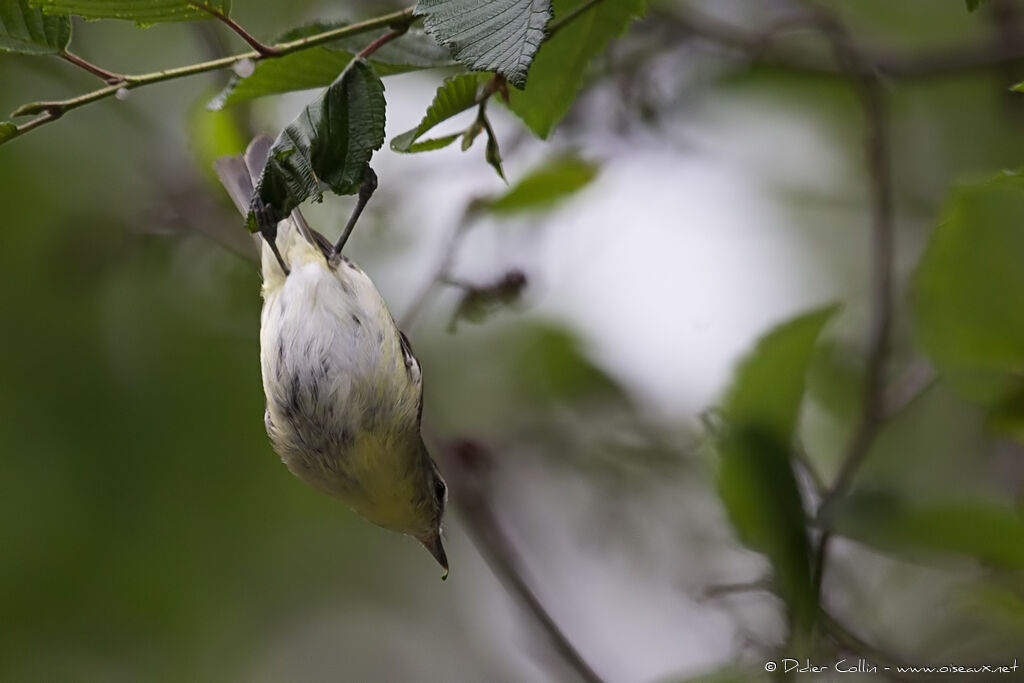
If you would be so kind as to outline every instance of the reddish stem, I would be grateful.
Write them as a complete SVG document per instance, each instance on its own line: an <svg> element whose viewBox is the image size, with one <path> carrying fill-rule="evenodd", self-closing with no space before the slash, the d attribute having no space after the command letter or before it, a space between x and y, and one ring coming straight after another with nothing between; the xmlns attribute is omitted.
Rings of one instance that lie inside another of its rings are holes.
<svg viewBox="0 0 1024 683"><path fill-rule="evenodd" d="M195 2L189 4L193 7L209 14L227 26L244 40L263 57L271 57L280 56L280 51L275 48L260 41L230 17L208 4Z"/></svg>
<svg viewBox="0 0 1024 683"><path fill-rule="evenodd" d="M108 84L113 85L124 81L125 77L121 75L113 73L95 65L65 49L58 56L73 64L104 80Z"/></svg>
<svg viewBox="0 0 1024 683"><path fill-rule="evenodd" d="M393 29L387 33L377 38L360 51L355 58L367 58L387 43L401 36L407 32L409 27L407 23Z"/></svg>

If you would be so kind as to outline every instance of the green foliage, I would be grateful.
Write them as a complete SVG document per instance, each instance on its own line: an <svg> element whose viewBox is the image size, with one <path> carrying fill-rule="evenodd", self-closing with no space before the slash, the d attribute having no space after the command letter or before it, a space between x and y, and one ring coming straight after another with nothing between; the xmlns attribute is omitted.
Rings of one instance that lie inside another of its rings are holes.
<svg viewBox="0 0 1024 683"><path fill-rule="evenodd" d="M552 0L419 0L415 13L422 16L426 31L440 43L448 47L459 62L474 70L497 72L518 88L525 85L531 62L545 36L544 32L551 15L550 6Z"/></svg>
<svg viewBox="0 0 1024 683"><path fill-rule="evenodd" d="M990 566L1019 570L1024 569L1024 521L1018 511L985 501L973 500L912 505L896 494L888 491L875 489L856 491L842 503L833 524L838 533L892 553L914 556L924 553L937 553L967 556Z"/></svg>
<svg viewBox="0 0 1024 683"><path fill-rule="evenodd" d="M69 16L59 14L44 14L40 8L30 6L28 0L0 0L0 52L10 52L33 55L58 54L66 48L71 39L71 28Z"/></svg>
<svg viewBox="0 0 1024 683"><path fill-rule="evenodd" d="M778 327L761 338L753 352L740 364L723 406L723 413L729 423L753 429L783 443L790 443L805 388L805 377L815 343L822 328L839 308L833 305L801 316Z"/></svg>
<svg viewBox="0 0 1024 683"><path fill-rule="evenodd" d="M257 62L252 74L243 78L234 75L225 87L209 104L209 108L214 110L267 95L329 86L365 44L368 40L362 36L354 36L322 46L292 53L281 57ZM436 45L432 39L420 30L410 30L399 40L388 43L375 52L369 60L380 77L421 69L453 65L446 51ZM295 40L343 26L344 24L314 23L285 33L273 42L278 43Z"/></svg>
<svg viewBox="0 0 1024 683"><path fill-rule="evenodd" d="M211 15L197 7L202 4L226 15L230 14L231 0L207 0L201 3L187 0L121 0L114 2L107 0L32 0L32 4L39 6L47 13L56 13L77 15L89 19L116 19L131 20L141 25L166 22L210 19Z"/></svg>
<svg viewBox="0 0 1024 683"><path fill-rule="evenodd" d="M548 400L567 401L601 398L620 398L624 395L617 383L587 358L578 339L564 329L552 326L538 325L529 329L528 333L531 339L514 365L517 369L517 383L533 401L543 398Z"/></svg>
<svg viewBox="0 0 1024 683"><path fill-rule="evenodd" d="M438 138L417 142L418 138L440 123L478 104L478 92L491 76L485 73L470 73L457 75L446 80L437 90L434 98L418 126L392 139L390 146L393 151L403 153L411 153L429 151L445 147L460 137L461 133L457 133Z"/></svg>
<svg viewBox="0 0 1024 683"><path fill-rule="evenodd" d="M18 127L13 123L8 121L0 122L0 142L13 137Z"/></svg>
<svg viewBox="0 0 1024 683"><path fill-rule="evenodd" d="M1005 175L981 183L960 187L953 191L942 220L936 229L913 280L913 299L917 335L922 346L949 382L966 396L987 406L1003 404L1024 388L1021 378L1024 366L1024 270L1021 266L1021 255L1024 251L1024 179Z"/></svg>
<svg viewBox="0 0 1024 683"><path fill-rule="evenodd" d="M359 188L366 167L374 151L380 148L384 140L385 106L383 85L371 66L363 58L352 61L335 82L300 114L276 139L255 190L255 195L270 211L274 220L281 220L303 201L310 197L321 198L323 185L338 194L352 194ZM259 228L251 211L246 225L253 233Z"/></svg>
<svg viewBox="0 0 1024 683"><path fill-rule="evenodd" d="M600 166L575 156L560 156L533 170L506 193L483 204L486 208L495 213L504 214L546 209L577 192L589 184L597 175Z"/></svg>
<svg viewBox="0 0 1024 683"><path fill-rule="evenodd" d="M966 8L967 6L968 11L973 12L987 2L987 0L965 0Z"/></svg>
<svg viewBox="0 0 1024 683"><path fill-rule="evenodd" d="M646 0L617 0L613 2L602 2L587 10L543 43L531 68L529 81L523 91L512 90L509 94L509 106L540 138L547 138L553 128L568 111L582 85L587 68L593 58L602 52L610 41L623 34L635 18L642 16L646 9ZM556 21L574 11L588 0L554 0L552 7Z"/></svg>
<svg viewBox="0 0 1024 683"><path fill-rule="evenodd" d="M196 159L198 168L206 170L210 178L214 180L213 162L220 157L240 154L244 152L248 141L234 113L229 111L210 112L201 104L206 97L202 96L191 109L187 123L191 151Z"/></svg>
<svg viewBox="0 0 1024 683"><path fill-rule="evenodd" d="M805 378L820 331L837 309L833 306L803 315L778 327L763 337L738 368L722 407L725 425L716 441L721 461L718 482L720 496L741 541L751 548L765 554L772 564L777 592L787 604L793 629L800 634L808 633L816 617L817 603L811 572L810 544L805 527L805 513L790 461L794 430L805 387Z"/></svg>

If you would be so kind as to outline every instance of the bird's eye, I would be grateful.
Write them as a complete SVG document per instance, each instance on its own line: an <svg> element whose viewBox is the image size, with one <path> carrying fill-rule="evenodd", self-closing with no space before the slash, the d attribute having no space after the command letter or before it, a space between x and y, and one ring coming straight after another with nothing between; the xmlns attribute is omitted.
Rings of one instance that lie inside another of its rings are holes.
<svg viewBox="0 0 1024 683"><path fill-rule="evenodd" d="M434 480L435 497L437 501L443 504L447 501L447 487L444 481L438 477Z"/></svg>

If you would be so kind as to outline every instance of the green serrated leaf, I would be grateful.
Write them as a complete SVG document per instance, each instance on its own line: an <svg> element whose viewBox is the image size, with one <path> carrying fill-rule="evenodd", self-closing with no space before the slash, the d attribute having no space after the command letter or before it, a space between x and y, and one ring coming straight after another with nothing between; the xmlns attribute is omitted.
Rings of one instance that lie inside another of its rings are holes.
<svg viewBox="0 0 1024 683"><path fill-rule="evenodd" d="M130 20L142 25L166 22L200 20L212 18L210 14L199 8L200 3L226 15L230 14L231 4L230 0L206 0L202 3L185 0L119 0L115 2L110 0L31 0L31 4L38 6L49 14L57 13L77 15L89 19L115 19Z"/></svg>
<svg viewBox="0 0 1024 683"><path fill-rule="evenodd" d="M496 213L506 214L547 208L577 192L590 183L596 176L599 169L598 165L575 156L563 156L554 159L529 173L506 193L485 204L486 208Z"/></svg>
<svg viewBox="0 0 1024 683"><path fill-rule="evenodd" d="M772 563L776 591L787 604L793 629L802 634L809 633L817 613L817 598L812 586L810 544L805 526L805 512L791 464L793 434L804 391L806 374L820 331L838 308L831 306L799 317L776 328L760 339L754 350L740 365L722 407L725 426L716 439L721 462L718 478L719 494L740 540L749 547L765 554Z"/></svg>
<svg viewBox="0 0 1024 683"><path fill-rule="evenodd" d="M488 81L491 75L483 73L467 73L448 78L438 89L419 126L393 138L390 144L391 150L401 153L411 153L435 150L446 146L460 137L461 133L454 134L435 139L417 142L418 138L440 123L478 104L478 92L481 86Z"/></svg>
<svg viewBox="0 0 1024 683"><path fill-rule="evenodd" d="M545 36L545 30L551 15L551 0L419 0L414 13L423 17L425 30L440 43L448 47L459 62L474 70L497 72L514 85L521 88L525 85L531 62Z"/></svg>
<svg viewBox="0 0 1024 683"><path fill-rule="evenodd" d="M28 0L0 0L0 52L10 52L31 55L59 54L67 47L71 37L71 25L68 15L46 14L40 8L30 6Z"/></svg>
<svg viewBox="0 0 1024 683"><path fill-rule="evenodd" d="M259 201L269 208L271 217L276 221L283 219L302 202L311 197L320 198L324 187L338 194L353 194L358 190L366 167L374 151L380 148L384 140L385 104L383 84L370 65L363 59L352 60L342 74L279 135L271 149L268 161L259 178L254 194L254 203ZM251 210L247 220L247 227L254 232L259 230Z"/></svg>
<svg viewBox="0 0 1024 683"><path fill-rule="evenodd" d="M643 15L646 10L646 0L617 0L602 2L586 10L543 43L532 65L528 83L523 91L510 90L508 107L518 116L541 138L547 138L553 128L566 114L583 84L587 69L593 58L602 52L611 41L623 34L633 21ZM570 14L588 0L553 0L554 21Z"/></svg>
<svg viewBox="0 0 1024 683"><path fill-rule="evenodd" d="M241 78L234 75L223 89L207 106L214 110L267 95L325 87L332 83L367 41L364 36L356 36L257 63L251 75ZM414 29L406 33L400 40L392 41L375 52L370 61L379 76L387 76L421 69L450 66L454 64L446 52L421 30ZM288 42L344 26L343 23L316 23L290 30L276 39L275 43Z"/></svg>
<svg viewBox="0 0 1024 683"><path fill-rule="evenodd" d="M944 378L965 397L986 406L999 405L1024 388L1024 295L1024 270L1020 264L1020 254L1024 253L1024 178L1004 175L985 182L959 187L951 193L941 222L935 229L912 282L912 296L917 338Z"/></svg>
<svg viewBox="0 0 1024 683"><path fill-rule="evenodd" d="M852 493L839 507L832 525L836 532L886 551L904 556L919 556L923 553L957 555L971 557L991 566L1017 570L1024 569L1024 520L1018 511L986 501L971 500L924 504L909 504L893 492L885 490L860 490Z"/></svg>
<svg viewBox="0 0 1024 683"><path fill-rule="evenodd" d="M17 126L13 123L8 121L0 122L0 144L14 137L17 131Z"/></svg>

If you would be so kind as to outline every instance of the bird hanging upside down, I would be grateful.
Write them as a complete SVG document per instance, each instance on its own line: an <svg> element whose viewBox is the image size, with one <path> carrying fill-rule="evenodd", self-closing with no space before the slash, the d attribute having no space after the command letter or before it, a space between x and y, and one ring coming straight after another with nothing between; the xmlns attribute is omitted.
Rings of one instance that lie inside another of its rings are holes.
<svg viewBox="0 0 1024 683"><path fill-rule="evenodd" d="M421 437L422 379L419 364L371 279L340 251L377 183L368 166L356 207L337 245L309 226L297 209L276 226L276 239L260 238L264 297L260 336L262 379L266 399L265 426L274 448L290 471L313 488L338 498L375 525L417 538L448 573L448 563L441 537L441 527L448 489ZM249 211L255 176L264 165L273 141L263 137L253 140L243 157L223 157L214 164L219 178L243 214Z"/></svg>

